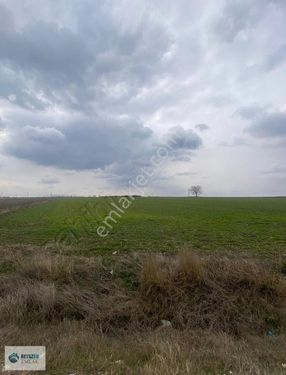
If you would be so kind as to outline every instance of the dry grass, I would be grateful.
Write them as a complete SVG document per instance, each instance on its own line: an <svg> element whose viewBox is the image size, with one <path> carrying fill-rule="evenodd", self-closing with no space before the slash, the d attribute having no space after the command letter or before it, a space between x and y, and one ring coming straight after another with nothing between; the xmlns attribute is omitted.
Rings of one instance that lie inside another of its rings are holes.
<svg viewBox="0 0 286 375"><path fill-rule="evenodd" d="M280 275L256 262L248 260L212 259L214 258L200 259L195 254L182 253L178 258L166 264L158 258L149 259L144 263L140 281L140 300L142 309L155 326L163 319L170 320L177 329L198 328L227 332L231 334L241 335L246 332L263 333L270 329L280 332L285 326L285 301L286 291L284 278Z"/></svg>
<svg viewBox="0 0 286 375"><path fill-rule="evenodd" d="M204 267L203 262L199 257L199 256L192 251L188 250L184 250L178 254L178 258L177 263L175 270L175 276L174 276L177 280L181 280L183 283L195 281L198 282L203 281L205 275L205 271Z"/></svg>
<svg viewBox="0 0 286 375"><path fill-rule="evenodd" d="M235 374L282 374L283 369L280 363L286 363L286 355L282 349L286 342L284 334L286 326L286 281L278 266L267 266L258 260L202 257L186 250L174 257L159 255L138 257L128 256L103 259L56 255L51 251L44 255L35 250L17 254L6 249L0 261L0 325L2 334L1 345L28 344L48 345L49 374L174 374L222 374L231 371ZM162 326L162 320L170 321L168 328ZM273 337L267 336L268 331L272 331Z"/></svg>
<svg viewBox="0 0 286 375"><path fill-rule="evenodd" d="M67 257L59 256L53 258L44 254L40 254L30 259L21 260L21 262L18 268L20 275L24 277L37 279L38 280L50 280L61 283L67 283L71 282L74 272L74 264L71 258Z"/></svg>
<svg viewBox="0 0 286 375"><path fill-rule="evenodd" d="M38 255L33 253L22 260L18 257L14 260L12 273L7 273L0 275L0 327L4 326L9 322L15 324L30 325L48 322L52 323L67 320L84 320L101 331L110 331L127 326L132 311L130 307L130 298L112 276L108 268L103 265L100 259L87 259L79 257L56 256L52 255ZM9 260L6 253L5 261Z"/></svg>
<svg viewBox="0 0 286 375"><path fill-rule="evenodd" d="M191 252L184 251L176 257L147 256L135 266L133 275L130 268L134 260L116 260L117 264L104 265L101 260L53 255L32 254L23 259L17 258L11 268L14 272L4 274L0 279L0 323L8 320L25 324L65 319L86 320L96 324L106 331L136 327L139 331L148 327L155 328L160 325L162 320L169 320L176 329L209 329L239 335L249 332L261 334L271 330L278 333L285 328L285 299L286 293L285 278L255 261L249 260L201 258ZM130 276L137 279L136 289L129 288Z"/></svg>
<svg viewBox="0 0 286 375"><path fill-rule="evenodd" d="M44 325L34 326L27 330L22 327L8 326L3 329L0 339L0 345L36 345L40 343L46 345L47 351L48 375L67 375L71 374L84 375L206 375L214 374L219 375L227 374L240 375L281 375L286 373L282 366L285 362L285 344L286 340L284 335L278 336L274 339L268 337L248 336L241 338L236 338L225 333L214 333L202 330L193 330L177 331L173 328L143 333L132 333L120 337L106 336L97 333L82 322L67 321L54 325ZM34 375L33 371L28 375Z"/></svg>

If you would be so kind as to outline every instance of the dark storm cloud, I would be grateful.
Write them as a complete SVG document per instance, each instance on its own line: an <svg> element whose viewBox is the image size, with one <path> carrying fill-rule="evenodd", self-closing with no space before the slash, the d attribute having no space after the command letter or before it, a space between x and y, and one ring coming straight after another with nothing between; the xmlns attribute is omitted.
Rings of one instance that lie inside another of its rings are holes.
<svg viewBox="0 0 286 375"><path fill-rule="evenodd" d="M60 127L50 126L25 125L13 127L11 126L8 132L8 140L5 145L5 149L7 153L22 159L27 159L41 165L49 165L64 169L85 170L92 169L103 168L117 161L124 161L143 151L151 137L152 131L138 123L127 120L123 121L114 120L95 117L96 118L83 118L77 121L72 121Z"/></svg>
<svg viewBox="0 0 286 375"><path fill-rule="evenodd" d="M199 148L202 144L202 140L193 130L189 129L187 130L179 126L175 126L177 127L172 127L169 131L166 138L166 143L171 144L173 150L194 150Z"/></svg>
<svg viewBox="0 0 286 375"><path fill-rule="evenodd" d="M43 20L27 23L22 29L6 28L0 32L0 73L3 83L0 95L7 98L11 94L15 95L15 103L27 107L32 106L39 108L57 104L68 106L78 110L94 109L95 100L107 105L122 98L126 100L136 93L142 86L151 82L154 76L164 74L165 66L164 54L172 47L172 40L169 31L156 21L152 21L147 17L133 30L124 29L124 25L110 12L110 8L99 3L93 5L88 2L79 7L76 30Z"/></svg>
<svg viewBox="0 0 286 375"><path fill-rule="evenodd" d="M286 137L286 112L277 112L275 113L267 113L254 120L250 126L245 129L245 133L246 132L255 137L260 138L281 138Z"/></svg>
<svg viewBox="0 0 286 375"><path fill-rule="evenodd" d="M24 107L42 109L56 102L73 102L73 95L77 96L81 89L84 85L88 68L92 61L92 54L87 48L82 38L66 28L61 28L53 23L47 23L42 20L27 26L21 31L12 30L2 31L0 34L0 71L1 83L0 95L7 98L10 94L15 96L14 102ZM68 88L69 93L65 92Z"/></svg>
<svg viewBox="0 0 286 375"><path fill-rule="evenodd" d="M151 100L145 105L131 103L134 98L141 98L143 92L153 88L159 80L169 74L174 74L176 64L169 54L174 45L173 33L160 19L143 12L134 24L121 22L123 14L119 7L110 8L106 2L92 2L86 1L75 6L69 4L68 10L72 16L73 21L67 24L60 24L47 18L24 23L21 28L7 27L0 35L0 96L8 99L10 103L23 107L29 111L15 111L11 119L7 120L5 142L2 148L4 152L17 158L31 161L36 164L70 170L103 170L108 179L120 183L135 175L140 167L149 166L151 157L160 143L159 137L139 119L129 113L140 112L141 106L146 113L155 110ZM176 127L177 137L172 147L171 158L190 157L189 151L197 149L203 142L195 132ZM63 121L55 115L52 120L47 114L47 110L56 106L63 111L68 119ZM192 62L198 59L198 54L193 54L192 60L188 55L177 54L181 62ZM155 109L167 103L160 99L156 104ZM123 115L115 116L118 107ZM180 40L181 45L186 45L186 41ZM173 130L165 137L170 137Z"/></svg>
<svg viewBox="0 0 286 375"><path fill-rule="evenodd" d="M12 70L7 68L0 64L0 83L1 81L0 90L0 97L5 98L11 102L25 108L31 109L35 108L43 110L48 105L35 95L35 92L32 92L26 89L27 82L22 77L18 76Z"/></svg>
<svg viewBox="0 0 286 375"><path fill-rule="evenodd" d="M40 21L36 23L29 25L22 31L2 31L0 35L0 60L10 65L13 69L27 73L31 73L48 78L55 86L72 82L77 82L85 71L91 60L91 54L87 49L81 37L72 33L69 29L60 28L55 24L47 23Z"/></svg>
<svg viewBox="0 0 286 375"><path fill-rule="evenodd" d="M130 118L120 120L112 118L103 118L97 117L81 118L74 121L69 121L62 124L38 125L39 124L28 125L9 122L9 126L6 126L6 141L4 145L4 152L17 158L31 161L39 165L50 166L68 170L100 170L116 182L125 182L137 174L140 168L147 167L151 164L151 158L165 142L161 143L152 130L141 123ZM202 143L201 139L194 131L186 130L181 127L174 127L164 138L170 142L170 158L175 159L189 154L189 152L198 149Z"/></svg>

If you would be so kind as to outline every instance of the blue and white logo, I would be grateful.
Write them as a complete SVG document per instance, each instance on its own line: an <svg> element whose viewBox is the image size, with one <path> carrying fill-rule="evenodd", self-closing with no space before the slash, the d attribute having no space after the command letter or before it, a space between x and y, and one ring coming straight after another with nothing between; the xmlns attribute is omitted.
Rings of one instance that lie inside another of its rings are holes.
<svg viewBox="0 0 286 375"><path fill-rule="evenodd" d="M18 362L19 358L19 355L17 353L13 353L8 356L10 357L8 357L10 362L14 364L14 363Z"/></svg>
<svg viewBox="0 0 286 375"><path fill-rule="evenodd" d="M46 350L45 346L5 346L5 362L4 369L7 371L46 371Z"/></svg>

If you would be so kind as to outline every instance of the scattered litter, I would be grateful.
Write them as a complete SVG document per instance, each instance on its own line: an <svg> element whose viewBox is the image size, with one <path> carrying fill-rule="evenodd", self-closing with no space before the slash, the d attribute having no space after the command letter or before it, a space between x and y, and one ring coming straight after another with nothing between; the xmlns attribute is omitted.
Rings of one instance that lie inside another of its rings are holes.
<svg viewBox="0 0 286 375"><path fill-rule="evenodd" d="M275 337L275 335L270 329L267 333L267 336L270 337Z"/></svg>
<svg viewBox="0 0 286 375"><path fill-rule="evenodd" d="M116 255L117 253L117 251L115 251L111 254Z"/></svg>
<svg viewBox="0 0 286 375"><path fill-rule="evenodd" d="M286 370L286 363L282 363L281 365L283 369L284 367Z"/></svg>
<svg viewBox="0 0 286 375"><path fill-rule="evenodd" d="M172 325L172 323L168 320L161 320L162 327L171 327Z"/></svg>
<svg viewBox="0 0 286 375"><path fill-rule="evenodd" d="M110 273L112 275L115 273L113 272L115 271L111 270Z"/></svg>
<svg viewBox="0 0 286 375"><path fill-rule="evenodd" d="M118 360L114 362L116 363L114 364L120 364L124 361L120 360Z"/></svg>

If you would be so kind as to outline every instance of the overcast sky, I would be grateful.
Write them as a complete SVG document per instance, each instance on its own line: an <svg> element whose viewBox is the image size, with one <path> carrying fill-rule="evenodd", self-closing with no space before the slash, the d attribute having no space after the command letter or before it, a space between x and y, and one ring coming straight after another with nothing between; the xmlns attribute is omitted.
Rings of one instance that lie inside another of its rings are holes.
<svg viewBox="0 0 286 375"><path fill-rule="evenodd" d="M152 167L152 158L164 142L176 136L166 159L155 169L144 190L147 195L186 195L189 185L202 184L205 195L231 196L264 195L286 195L286 0L112 0L0 0L0 195L23 195L72 194L76 195L123 194L141 171Z"/></svg>

